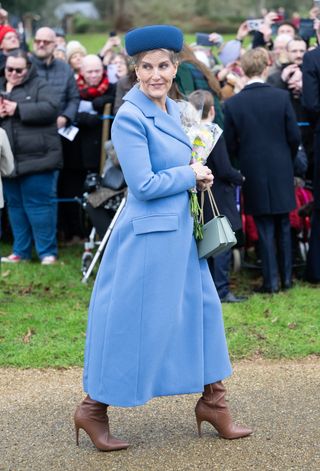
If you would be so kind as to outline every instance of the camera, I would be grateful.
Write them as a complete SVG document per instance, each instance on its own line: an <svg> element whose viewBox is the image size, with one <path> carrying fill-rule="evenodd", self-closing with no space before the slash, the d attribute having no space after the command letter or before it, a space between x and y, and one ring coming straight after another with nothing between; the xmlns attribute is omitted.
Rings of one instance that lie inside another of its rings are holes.
<svg viewBox="0 0 320 471"><path fill-rule="evenodd" d="M264 21L263 19L248 19L246 23L247 23L248 31L255 31L259 30L259 29L262 25Z"/></svg>
<svg viewBox="0 0 320 471"><path fill-rule="evenodd" d="M91 193L97 189L101 186L101 178L98 173L90 172L92 173L88 173L84 182L84 191L88 193Z"/></svg>
<svg viewBox="0 0 320 471"><path fill-rule="evenodd" d="M196 44L198 45L211 47L213 44L209 39L209 34L201 33L196 33Z"/></svg>

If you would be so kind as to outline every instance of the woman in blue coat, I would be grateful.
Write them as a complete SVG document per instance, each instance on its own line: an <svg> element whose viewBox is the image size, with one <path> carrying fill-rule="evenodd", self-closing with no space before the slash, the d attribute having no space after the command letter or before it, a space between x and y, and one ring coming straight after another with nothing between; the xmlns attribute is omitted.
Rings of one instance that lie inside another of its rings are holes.
<svg viewBox="0 0 320 471"><path fill-rule="evenodd" d="M200 190L212 185L213 178L210 170L199 163L190 165L191 149L188 139L182 130L177 107L167 96L177 69L177 52L181 50L183 39L181 31L174 27L161 25L141 28L129 32L126 37L127 52L134 57L138 84L126 95L112 127L112 139L128 185L127 203L116 224L104 254L94 288L90 305L86 344L84 375L84 389L88 394L75 413L75 430L84 429L98 449L106 451L124 448L129 444L110 436L106 412L108 405L128 407L140 405L157 396L191 393L205 390L196 407L196 415L199 431L203 420L210 421L223 438L238 438L250 434L251 430L233 425L224 397L225 390L220 380L232 374L225 337L220 303L205 260L199 260L193 232L193 223L189 203L189 190L197 184Z"/></svg>

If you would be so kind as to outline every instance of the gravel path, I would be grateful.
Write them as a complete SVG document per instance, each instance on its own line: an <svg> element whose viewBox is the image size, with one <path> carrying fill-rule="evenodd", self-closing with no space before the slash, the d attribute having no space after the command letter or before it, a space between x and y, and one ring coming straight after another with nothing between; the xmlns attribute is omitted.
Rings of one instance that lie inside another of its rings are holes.
<svg viewBox="0 0 320 471"><path fill-rule="evenodd" d="M201 471L278 471L320 471L320 359L314 357L301 361L288 361L274 362L261 360L241 362L234 365L234 374L226 383L229 393L229 404L237 421L254 427L255 433L251 437L240 440L229 441L217 438L212 427L208 423L203 424L204 438L198 439L193 409L198 395L178 396L154 399L145 406L131 409L111 408L109 413L112 429L115 435L127 439L131 445L128 450L110 453L97 452L84 432L80 430L80 448L75 445L72 417L76 405L82 397L80 369L53 370L34 370L0 369L0 471Z"/></svg>

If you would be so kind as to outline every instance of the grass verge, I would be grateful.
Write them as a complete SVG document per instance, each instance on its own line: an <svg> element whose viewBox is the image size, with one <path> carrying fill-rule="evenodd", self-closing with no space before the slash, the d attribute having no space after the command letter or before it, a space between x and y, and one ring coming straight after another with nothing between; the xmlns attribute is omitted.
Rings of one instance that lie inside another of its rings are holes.
<svg viewBox="0 0 320 471"><path fill-rule="evenodd" d="M80 267L82 248L61 248L59 262L56 266L42 266L37 262L15 265L2 265L0 280L0 366L31 367L65 367L82 365L88 304L92 288L92 280L86 286L81 283ZM238 304L224 304L223 308L228 342L232 359L239 359L260 356L267 358L300 358L320 353L320 327L319 288L298 281L292 290L275 295L251 295L246 302ZM256 281L256 275L244 270L233 277L234 291L250 294L251 287ZM7 245L2 252L9 253L10 249Z"/></svg>

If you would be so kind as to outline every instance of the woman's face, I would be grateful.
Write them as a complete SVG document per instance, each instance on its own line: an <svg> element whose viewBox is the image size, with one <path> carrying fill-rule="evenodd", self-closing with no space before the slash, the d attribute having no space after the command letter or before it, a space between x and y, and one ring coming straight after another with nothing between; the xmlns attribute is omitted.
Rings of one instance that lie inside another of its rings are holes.
<svg viewBox="0 0 320 471"><path fill-rule="evenodd" d="M136 68L136 74L140 83L141 90L154 102L163 104L171 87L172 83L177 71L178 64L173 63L168 52L160 49L148 52L142 57Z"/></svg>
<svg viewBox="0 0 320 471"><path fill-rule="evenodd" d="M70 65L71 66L73 70L78 71L81 69L84 55L80 52L75 52L71 57L69 61Z"/></svg>
<svg viewBox="0 0 320 471"><path fill-rule="evenodd" d="M128 67L126 61L123 57L118 55L119 56L115 56L115 58L110 62L116 66L116 73L119 78L121 78L127 75L128 73Z"/></svg>
<svg viewBox="0 0 320 471"><path fill-rule="evenodd" d="M15 86L21 84L28 72L27 63L25 59L21 57L10 57L10 55L7 59L5 69L5 75L6 79L11 85Z"/></svg>

